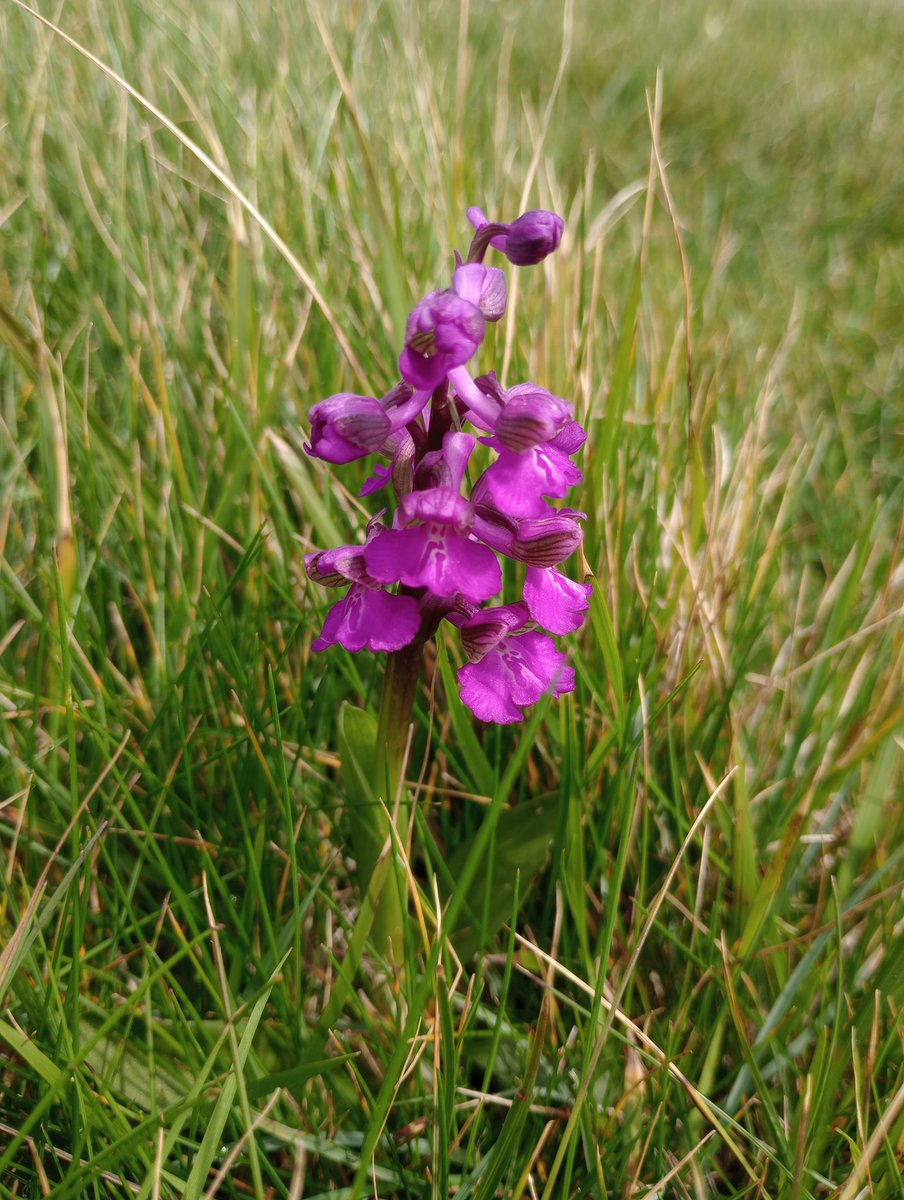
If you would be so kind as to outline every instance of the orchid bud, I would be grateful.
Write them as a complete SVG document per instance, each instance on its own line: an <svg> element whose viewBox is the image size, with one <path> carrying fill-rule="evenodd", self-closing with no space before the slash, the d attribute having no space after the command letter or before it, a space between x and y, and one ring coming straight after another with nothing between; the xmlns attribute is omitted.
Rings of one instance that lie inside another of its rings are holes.
<svg viewBox="0 0 904 1200"><path fill-rule="evenodd" d="M320 585L330 587L342 587L351 582L357 582L367 579L367 574L364 559L364 548L360 546L341 546L334 549L314 552L305 556L305 568L309 578Z"/></svg>
<svg viewBox="0 0 904 1200"><path fill-rule="evenodd" d="M489 268L477 263L471 263L464 265L459 265L453 275L453 288L457 295L475 305L487 321L495 322L501 319L505 312L507 297L507 288L503 272L497 268Z"/></svg>
<svg viewBox="0 0 904 1200"><path fill-rule="evenodd" d="M473 378L469 363L484 340L487 324L505 314L507 294L504 272L482 264L491 247L518 267L540 262L560 245L565 223L555 213L533 209L509 224L490 220L475 207L467 215L475 230L465 263L458 253L450 287L427 294L410 312L399 362L402 380L380 399L343 393L323 401L311 410L311 455L344 464L379 450L392 464L377 464L359 492L363 497L390 488L395 498L368 524L365 545L310 553L304 560L309 579L331 588L348 586L345 596L331 607L312 651L339 645L350 651L406 651L406 665L445 617L458 627L468 663L457 670L462 700L480 720L509 724L542 698L574 691L576 675L552 639L578 630L589 607L590 588L555 570L581 544L583 513L551 507L583 479L572 458L587 438L566 401L529 382L505 390L493 372ZM525 575L521 600L484 609L503 589L501 556L527 565L508 574L506 588ZM467 474L478 439L482 445L472 481Z"/></svg>
<svg viewBox="0 0 904 1200"><path fill-rule="evenodd" d="M419 491L413 491L400 498L398 513L399 521L403 528L418 523L425 525L440 524L448 526L461 534L468 534L473 526L474 516L472 506L454 488L441 486Z"/></svg>
<svg viewBox="0 0 904 1200"><path fill-rule="evenodd" d="M564 220L555 213L545 210L532 210L519 216L508 228L504 253L512 264L518 266L536 265L556 250L561 240L564 227Z"/></svg>
<svg viewBox="0 0 904 1200"><path fill-rule="evenodd" d="M303 446L308 455L336 464L345 464L379 451L391 431L391 422L379 401L372 397L340 392L315 405L310 411L311 429L311 444Z"/></svg>

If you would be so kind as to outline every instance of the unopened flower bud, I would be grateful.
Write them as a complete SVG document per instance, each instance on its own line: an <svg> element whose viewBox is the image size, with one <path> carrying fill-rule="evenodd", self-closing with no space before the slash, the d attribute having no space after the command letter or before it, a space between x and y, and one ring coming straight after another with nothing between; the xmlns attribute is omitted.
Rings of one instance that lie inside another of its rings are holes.
<svg viewBox="0 0 904 1200"><path fill-rule="evenodd" d="M372 397L346 393L339 393L315 405L310 411L311 429L311 444L303 447L309 455L336 464L349 463L380 450L391 430L391 422L379 401Z"/></svg>
<svg viewBox="0 0 904 1200"><path fill-rule="evenodd" d="M487 321L495 322L501 319L505 312L507 297L507 288L504 274L500 269L486 267L477 262L458 266L453 275L453 290L462 298L475 305Z"/></svg>
<svg viewBox="0 0 904 1200"><path fill-rule="evenodd" d="M521 215L508 227L504 254L512 264L518 266L534 265L540 262L556 250L561 240L564 227L564 220L555 213L545 210L532 210Z"/></svg>
<svg viewBox="0 0 904 1200"><path fill-rule="evenodd" d="M367 574L364 559L364 548L360 546L342 546L333 549L313 552L305 556L305 569L310 579L323 586L332 587L342 587L350 583L366 580Z"/></svg>

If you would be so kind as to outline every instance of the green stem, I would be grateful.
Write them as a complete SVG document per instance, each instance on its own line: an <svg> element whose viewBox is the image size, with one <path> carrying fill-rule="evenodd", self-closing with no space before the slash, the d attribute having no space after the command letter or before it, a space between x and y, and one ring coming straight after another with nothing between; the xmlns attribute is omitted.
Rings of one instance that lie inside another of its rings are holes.
<svg viewBox="0 0 904 1200"><path fill-rule="evenodd" d="M375 761L375 792L385 803L394 826L393 841L409 849L407 841L409 807L404 790L404 773L415 701L422 670L424 645L432 638L447 608L441 599L422 606L422 625L418 635L411 644L389 655L383 685L378 722ZM398 967L403 960L405 917L407 910L407 877L403 871L389 871L381 893L375 900L373 939L375 947ZM387 823L385 833L391 833Z"/></svg>
<svg viewBox="0 0 904 1200"><path fill-rule="evenodd" d="M390 811L394 811L399 795L408 737L421 670L424 641L419 637L409 645L389 655L383 684L378 723L376 755L376 782Z"/></svg>
<svg viewBox="0 0 904 1200"><path fill-rule="evenodd" d="M409 807L404 792L404 775L406 752L423 657L423 640L419 637L410 645L388 656L379 713L376 747L374 780L377 797L385 803L389 817L379 822L379 827L392 836L394 844L407 845ZM380 895L374 897L375 909L372 937L375 948L397 968L403 963L405 916L407 909L407 880L404 870L390 870L381 876L384 881ZM390 831L389 821L393 822L395 832Z"/></svg>
<svg viewBox="0 0 904 1200"><path fill-rule="evenodd" d="M404 770L415 701L423 663L423 646L434 634L449 606L440 598L431 597L422 590L403 587L399 591L418 599L421 610L421 627L413 642L388 656L380 705L374 761L374 786L377 799L386 804L393 830L381 813L377 823L383 845L386 833L393 836L393 848L400 843L408 851L409 806L404 791ZM375 885L372 899L374 904L373 942L377 949L397 968L403 961L405 919L408 903L405 870L390 870L379 873L385 883ZM448 383L444 381L432 394L429 431L420 444L415 463L426 451L441 449L445 432L452 428L453 416L449 402ZM363 870L362 881L364 887L373 877L375 862Z"/></svg>

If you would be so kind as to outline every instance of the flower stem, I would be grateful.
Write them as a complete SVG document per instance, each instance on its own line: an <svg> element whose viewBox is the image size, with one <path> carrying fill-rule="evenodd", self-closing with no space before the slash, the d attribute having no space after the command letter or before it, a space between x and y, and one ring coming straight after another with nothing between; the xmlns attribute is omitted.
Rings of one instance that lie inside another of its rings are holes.
<svg viewBox="0 0 904 1200"><path fill-rule="evenodd" d="M389 854L395 856L395 847L399 842L407 848L409 806L404 791L404 773L409 735L423 656L423 641L418 637L412 644L388 655L379 713L374 770L375 791L388 810L388 818L384 813L378 823L392 839ZM384 877L386 881L379 896L375 898L375 909L372 938L376 950L398 969L404 960L404 937L407 906L407 881L404 870L390 870Z"/></svg>
<svg viewBox="0 0 904 1200"><path fill-rule="evenodd" d="M384 799L391 812L399 799L408 736L421 669L424 641L419 637L409 645L388 655L380 706L377 738L376 775L377 784L381 791L385 790Z"/></svg>
<svg viewBox="0 0 904 1200"><path fill-rule="evenodd" d="M375 760L375 788L377 796L385 803L394 826L393 847L400 842L408 852L409 805L404 791L404 774L415 702L422 671L424 646L434 635L450 605L439 598L431 596L425 604L422 598L422 625L417 637L407 646L388 655L379 712ZM373 930L373 944L395 967L403 963L405 918L407 911L407 879L403 872L390 872L387 882L376 902ZM390 835L388 823L385 832Z"/></svg>

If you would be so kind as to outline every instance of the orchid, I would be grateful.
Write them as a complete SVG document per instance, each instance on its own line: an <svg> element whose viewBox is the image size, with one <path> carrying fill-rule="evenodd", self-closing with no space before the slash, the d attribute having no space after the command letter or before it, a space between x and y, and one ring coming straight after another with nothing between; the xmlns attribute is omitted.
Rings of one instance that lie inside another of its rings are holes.
<svg viewBox="0 0 904 1200"><path fill-rule="evenodd" d="M568 401L529 381L505 387L493 372L474 376L468 366L483 344L487 324L503 318L508 293L503 271L482 262L489 249L499 250L516 267L540 262L560 245L564 222L554 213L535 209L508 223L490 221L478 208L467 212L475 231L466 260L457 254L449 286L427 294L409 314L399 365L402 379L380 399L342 392L312 407L309 454L338 465L373 454L384 456L360 491L363 497L390 488L392 514L370 523L366 545L309 553L305 564L310 580L327 587L347 587L347 592L330 610L314 651L339 645L352 652L385 650L419 667L420 649L444 621L457 628L467 662L457 673L461 698L479 720L502 724L517 722L543 695L558 696L575 689L574 672L553 639L577 631L589 606L590 586L571 579L559 569L581 543L583 513L557 506L583 478L573 459L586 439ZM499 603L505 557L519 564L522 597L511 603Z"/></svg>

